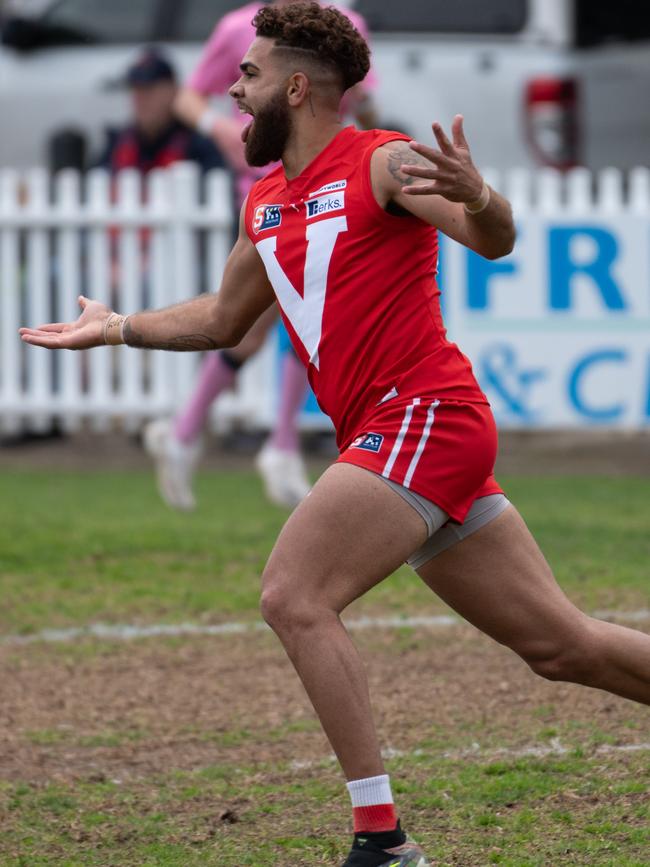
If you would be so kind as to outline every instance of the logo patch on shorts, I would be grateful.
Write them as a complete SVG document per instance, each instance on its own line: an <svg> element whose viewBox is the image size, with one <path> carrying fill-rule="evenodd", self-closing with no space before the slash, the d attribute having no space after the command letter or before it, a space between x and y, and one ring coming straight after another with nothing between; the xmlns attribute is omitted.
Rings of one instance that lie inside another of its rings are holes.
<svg viewBox="0 0 650 867"><path fill-rule="evenodd" d="M269 205L262 204L256 208L253 221L253 228L256 234L268 229L278 227L281 223L281 205L277 204Z"/></svg>
<svg viewBox="0 0 650 867"><path fill-rule="evenodd" d="M380 451L384 439L383 435L372 433L367 433L356 438L352 443L350 447L364 450L376 453Z"/></svg>

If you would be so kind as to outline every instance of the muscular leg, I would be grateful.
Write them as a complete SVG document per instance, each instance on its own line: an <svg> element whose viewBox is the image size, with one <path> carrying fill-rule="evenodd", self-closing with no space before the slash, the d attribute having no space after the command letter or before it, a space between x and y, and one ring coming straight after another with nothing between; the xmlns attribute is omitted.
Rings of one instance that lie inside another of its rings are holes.
<svg viewBox="0 0 650 867"><path fill-rule="evenodd" d="M305 687L348 780L372 777L384 772L373 720L364 667L338 615L348 604L398 568L412 552L424 542L427 532L424 521L414 509L373 474L352 465L338 464L330 467L288 520L272 552L263 577L262 614L280 638Z"/></svg>
<svg viewBox="0 0 650 867"><path fill-rule="evenodd" d="M477 532L424 565L417 572L431 589L467 620L499 642L511 648L527 662L533 671L548 679L573 682L601 689L650 705L650 636L637 631L591 618L580 611L564 595L526 525L514 507L509 507L500 516Z"/></svg>

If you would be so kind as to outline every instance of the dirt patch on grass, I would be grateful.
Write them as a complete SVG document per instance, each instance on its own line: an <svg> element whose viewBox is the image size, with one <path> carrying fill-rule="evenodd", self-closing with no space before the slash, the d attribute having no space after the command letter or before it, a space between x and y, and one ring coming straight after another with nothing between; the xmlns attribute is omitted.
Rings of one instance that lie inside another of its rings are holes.
<svg viewBox="0 0 650 867"><path fill-rule="evenodd" d="M222 764L233 766L296 763L298 768L326 759L332 754L290 665L272 634L195 639L171 642L147 640L94 649L92 644L67 649L38 646L0 650L0 777L10 780L138 779L173 770L189 770ZM467 626L358 636L358 643L367 665L377 719L385 747L400 753L499 756L499 749L522 750L531 745L554 748L560 743L590 752L647 740L648 710L598 691L547 682L533 676L519 658Z"/></svg>

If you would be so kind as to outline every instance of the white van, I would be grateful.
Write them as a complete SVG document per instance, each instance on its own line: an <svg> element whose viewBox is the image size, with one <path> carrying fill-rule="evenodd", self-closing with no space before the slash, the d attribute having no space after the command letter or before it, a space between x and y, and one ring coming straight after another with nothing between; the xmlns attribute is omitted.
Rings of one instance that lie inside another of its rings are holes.
<svg viewBox="0 0 650 867"><path fill-rule="evenodd" d="M385 123L427 142L431 137L430 124L435 118L447 126L456 112L465 114L468 136L478 164L495 168L540 165L568 168L574 165L630 167L648 163L650 70L650 15L639 0L618 0L615 4L584 0L346 0L366 17L373 32L374 63L380 79L379 107ZM141 44L155 42L166 46L184 76L196 61L200 47L221 14L241 4L242 0L47 0L43 9L33 18L10 16L3 22L0 55L0 165L26 166L46 162L46 142L57 129L77 126L88 138L90 152L97 147L103 126L126 119L126 97L115 84Z"/></svg>

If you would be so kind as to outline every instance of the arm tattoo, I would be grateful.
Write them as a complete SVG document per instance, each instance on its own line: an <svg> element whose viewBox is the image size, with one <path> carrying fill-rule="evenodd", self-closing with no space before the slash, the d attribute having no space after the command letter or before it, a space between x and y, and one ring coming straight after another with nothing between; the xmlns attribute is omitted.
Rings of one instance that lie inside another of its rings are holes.
<svg viewBox="0 0 650 867"><path fill-rule="evenodd" d="M129 320L125 323L123 332L125 344L132 347L148 349L156 349L172 351L205 351L219 348L212 339L205 335L199 334L186 335L175 337L165 341L148 342L139 334L135 332Z"/></svg>
<svg viewBox="0 0 650 867"><path fill-rule="evenodd" d="M431 168L432 164L431 162L410 148L405 143L401 143L388 153L388 169L392 176L403 186L409 186L417 182L421 179L408 175L403 174L400 170L401 165L415 165L427 168Z"/></svg>

